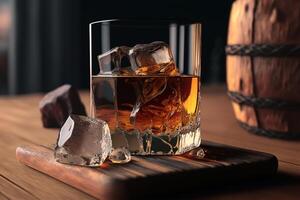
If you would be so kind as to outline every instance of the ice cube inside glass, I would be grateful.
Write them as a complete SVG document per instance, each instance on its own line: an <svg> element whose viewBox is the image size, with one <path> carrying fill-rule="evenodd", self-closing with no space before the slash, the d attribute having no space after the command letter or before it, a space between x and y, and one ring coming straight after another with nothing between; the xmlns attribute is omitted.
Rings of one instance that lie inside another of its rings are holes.
<svg viewBox="0 0 300 200"><path fill-rule="evenodd" d="M150 22L146 21L129 21L112 20L96 22L90 25L91 93L90 105L91 117L103 120L108 123L112 137L113 148L127 147L133 155L175 155L184 153L199 146L201 142L200 123L200 67L201 25L197 23L179 23L163 21Z"/></svg>

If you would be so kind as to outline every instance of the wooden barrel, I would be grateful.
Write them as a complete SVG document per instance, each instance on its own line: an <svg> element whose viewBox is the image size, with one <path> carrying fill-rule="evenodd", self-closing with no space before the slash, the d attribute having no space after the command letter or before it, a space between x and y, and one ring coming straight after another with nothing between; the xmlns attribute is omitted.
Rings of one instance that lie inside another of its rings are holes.
<svg viewBox="0 0 300 200"><path fill-rule="evenodd" d="M227 76L228 94L231 99L235 115L237 119L243 127L251 131L259 134L282 138L300 138L300 0L236 0L232 6L229 25L228 36L228 45L226 46L227 60Z"/></svg>

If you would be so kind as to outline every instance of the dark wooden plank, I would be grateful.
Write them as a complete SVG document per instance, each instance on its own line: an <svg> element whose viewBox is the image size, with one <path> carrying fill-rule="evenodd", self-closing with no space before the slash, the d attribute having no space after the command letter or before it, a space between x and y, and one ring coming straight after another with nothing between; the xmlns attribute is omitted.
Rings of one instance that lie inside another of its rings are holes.
<svg viewBox="0 0 300 200"><path fill-rule="evenodd" d="M10 199L6 196L0 191L0 200L8 200Z"/></svg>
<svg viewBox="0 0 300 200"><path fill-rule="evenodd" d="M7 133L0 129L0 147L3 148L0 152L0 174L11 181L12 183L21 187L33 194L40 199L52 199L59 200L70 199L77 200L86 199L84 200L94 199L93 197L77 190L76 189L65 184L37 171L27 167L19 163L16 159L16 149L18 145L32 145L34 144L17 136L8 132ZM10 187L6 188L6 187L0 192L5 193L10 193ZM21 195L17 198L18 197L11 199L23 199Z"/></svg>
<svg viewBox="0 0 300 200"><path fill-rule="evenodd" d="M300 187L300 185L291 180L294 177L300 177L300 158L298 155L300 151L300 141L286 141L257 136L249 133L240 128L235 120L230 102L226 94L226 86L206 86L201 88L202 92L201 113L201 125L203 138L208 140L230 145L272 153L279 159L279 172L291 175L290 179L285 179L281 182L276 179L262 185L255 183L258 187L252 188L249 193L249 186L246 185L244 190L235 186L232 190L228 190L217 193L215 186L212 192L207 192L204 197L204 190L197 189L198 193L193 198L198 196L205 199L253 199L257 198L270 199L276 199L276 197L283 199L298 199ZM42 199L95 199L90 196L36 171L17 163L15 157L15 148L20 145L39 144L49 145L55 143L58 129L44 129L41 124L39 111L37 106L39 101L43 96L39 94L11 97L0 96L0 144L2 151L0 151L0 174L1 174L35 194ZM89 104L89 95L86 90L81 96L87 108ZM155 165L145 162L148 168L157 169ZM202 178L193 177L190 181L194 181L201 182ZM149 174L155 174L156 170L148 170ZM6 188L2 193L1 199L4 195ZM167 171L170 169L166 168L161 170ZM245 185L245 181L238 185ZM179 182L185 184L186 180ZM141 166L141 162L136 162Z"/></svg>
<svg viewBox="0 0 300 200"><path fill-rule="evenodd" d="M234 116L233 110L229 99L226 94L226 86L220 87L215 86L213 87L202 87L203 95L201 106L201 123L202 127L201 128L203 139L229 145L265 152L273 154L277 157L279 161L284 161L296 164L300 164L300 156L298 156L298 152L300 152L300 140L289 141L276 139L260 136L253 134L249 133L240 127L237 122ZM300 175L300 170L298 174Z"/></svg>
<svg viewBox="0 0 300 200"><path fill-rule="evenodd" d="M12 181L0 174L0 191L2 191L4 196L8 199L17 199L21 197L22 197L23 200L35 200L40 199L37 197L29 191L22 187L23 186L18 185Z"/></svg>
<svg viewBox="0 0 300 200"><path fill-rule="evenodd" d="M189 154L181 156L133 156L133 161L127 164L119 165L107 162L99 168L90 168L61 164L56 162L51 149L36 145L34 146L18 147L16 151L17 159L22 163L51 176L81 190L97 198L114 199L124 199L131 197L140 197L147 194L152 196L156 193L162 193L166 194L176 188L182 191L203 185L215 185L220 182L229 183L233 180L246 179L250 179L254 176L261 177L272 175L277 171L277 160L273 155L226 146L208 142L204 142L202 147L206 153L206 158L200 159L193 157ZM190 180L183 185L179 185L178 180ZM155 190L148 191L150 185L155 185ZM202 184L196 183L195 180L201 180Z"/></svg>
<svg viewBox="0 0 300 200"><path fill-rule="evenodd" d="M76 166L65 165L55 162L53 155L53 151L41 146L31 146L29 147L18 147L16 151L16 155L18 160L24 164L47 174L50 172L49 176L50 175L77 188L81 188L81 190L93 195L94 196L100 198L110 196L111 191L112 187L111 186L112 182L107 175L103 173L99 173L96 169L91 168L87 168ZM112 177L118 179L122 179L126 177L124 176L122 177L120 173L120 177ZM96 186L102 186L99 190Z"/></svg>

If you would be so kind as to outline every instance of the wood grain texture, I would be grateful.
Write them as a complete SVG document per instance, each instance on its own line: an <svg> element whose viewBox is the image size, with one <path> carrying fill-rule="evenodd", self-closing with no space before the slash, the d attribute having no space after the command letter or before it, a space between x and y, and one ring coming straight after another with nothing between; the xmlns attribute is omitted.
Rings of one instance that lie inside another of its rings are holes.
<svg viewBox="0 0 300 200"><path fill-rule="evenodd" d="M259 0L257 3L257 7L255 15L255 41L253 42L260 44L260 43L283 44L300 44L300 38L299 34L300 30L300 26L299 22L300 16L300 1L296 0L287 0L283 1L279 0Z"/></svg>
<svg viewBox="0 0 300 200"><path fill-rule="evenodd" d="M226 90L225 86L213 86L211 87L202 87L201 116L201 123L202 135L204 139L234 146L266 152L276 155L279 161L279 173L274 179L270 179L251 182L241 182L235 185L227 184L219 186L205 188L197 187L194 192L190 191L181 195L177 193L172 196L173 199L244 199L249 200L256 199L299 199L300 181L300 141L284 141L262 137L248 133L239 127L235 120L230 101L226 95ZM44 129L41 124L38 103L42 97L41 93L32 95L25 95L13 97L0 96L0 145L1 149L0 154L0 174L10 181L33 194L39 199L53 199L58 200L71 199L75 200L80 199L88 200L95 198L68 185L19 163L15 157L15 151L18 146L34 145L43 145L48 146L55 143L58 131L57 129ZM3 182L8 186L1 187L0 199L8 199L10 191L14 191L18 197L9 199L23 199L22 189L7 184L7 182ZM89 104L89 92L82 92L81 97L87 108ZM190 180L201 183L201 178L193 178ZM180 183L182 185L189 181L184 178ZM149 167L154 169L157 165L153 162ZM162 167L161 170L169 170ZM149 170L149 174L154 172Z"/></svg>
<svg viewBox="0 0 300 200"><path fill-rule="evenodd" d="M4 176L0 175L0 191L2 191L4 196L8 199L16 199L22 197L22 199L27 200L34 200L38 199L36 196L29 191L25 189L13 182L8 179Z"/></svg>
<svg viewBox="0 0 300 200"><path fill-rule="evenodd" d="M300 44L300 25L299 21L300 17L300 1L296 0L288 0L284 1L278 0L238 0L233 3L231 12L228 35L228 45L239 44ZM263 98L269 98L277 100L296 102L300 103L300 56L290 57L261 57L237 56L231 55L227 57L227 80L228 90L241 93L247 96L257 96ZM256 115L253 107L234 104L234 111L237 119L252 126L259 126L264 129L284 132L300 132L300 126L299 122L300 114L300 109L290 111L281 109L263 109L257 108ZM250 71L252 66L254 74Z"/></svg>
<svg viewBox="0 0 300 200"><path fill-rule="evenodd" d="M92 169L81 167L75 167L58 163L54 160L53 153L54 152L40 146L33 146L29 147L18 147L16 150L16 156L18 160L22 162L22 163L47 174L50 170L52 172L48 174L64 182L69 183L69 181L72 181L72 185L88 193L92 194L96 197L106 199L108 194L113 192L109 190L113 187L111 187L111 183L106 174L102 173L97 173L97 169ZM95 186L102 186L98 191ZM120 194L121 192L111 194Z"/></svg>
<svg viewBox="0 0 300 200"><path fill-rule="evenodd" d="M250 44L253 42L251 36L253 31L252 27L252 23L254 15L253 16L254 10L254 5L255 1L251 0L237 0L239 1L235 1L232 5L232 9L230 17L230 21L228 29L228 44ZM242 30L244 31L239 31Z"/></svg>
<svg viewBox="0 0 300 200"><path fill-rule="evenodd" d="M273 156L269 154L240 149L209 142L203 142L201 148L207 153L203 159L198 159L189 154L182 156L133 156L133 160L129 163L121 165L111 163L107 161L103 166L96 168L91 168L61 164L55 161L53 150L42 146L32 146L18 147L16 150L16 157L22 163L66 183L95 197L101 199L125 199L140 198L146 195L154 196L159 194L164 195L170 194L172 190L177 189L183 192L196 187L213 186L239 180L250 180L254 177L262 177L273 175L277 172L277 159ZM178 184L183 180L183 176L187 180L201 178L202 184L191 181L185 182L185 185ZM149 185L155 185L155 189L149 190ZM197 152L198 149L192 151Z"/></svg>

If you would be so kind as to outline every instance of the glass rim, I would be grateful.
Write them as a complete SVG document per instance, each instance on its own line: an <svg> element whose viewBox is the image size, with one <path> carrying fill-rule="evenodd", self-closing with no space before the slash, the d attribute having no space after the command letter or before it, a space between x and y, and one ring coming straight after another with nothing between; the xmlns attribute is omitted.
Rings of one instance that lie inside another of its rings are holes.
<svg viewBox="0 0 300 200"><path fill-rule="evenodd" d="M105 23L110 22L117 23L115 22L119 22L138 23L144 23L149 24L153 23L158 24L179 24L186 25L197 24L201 24L203 23L199 20L187 19L129 19L123 18L125 19L112 18L114 19L106 19L94 21L90 23L89 22L89 26Z"/></svg>

